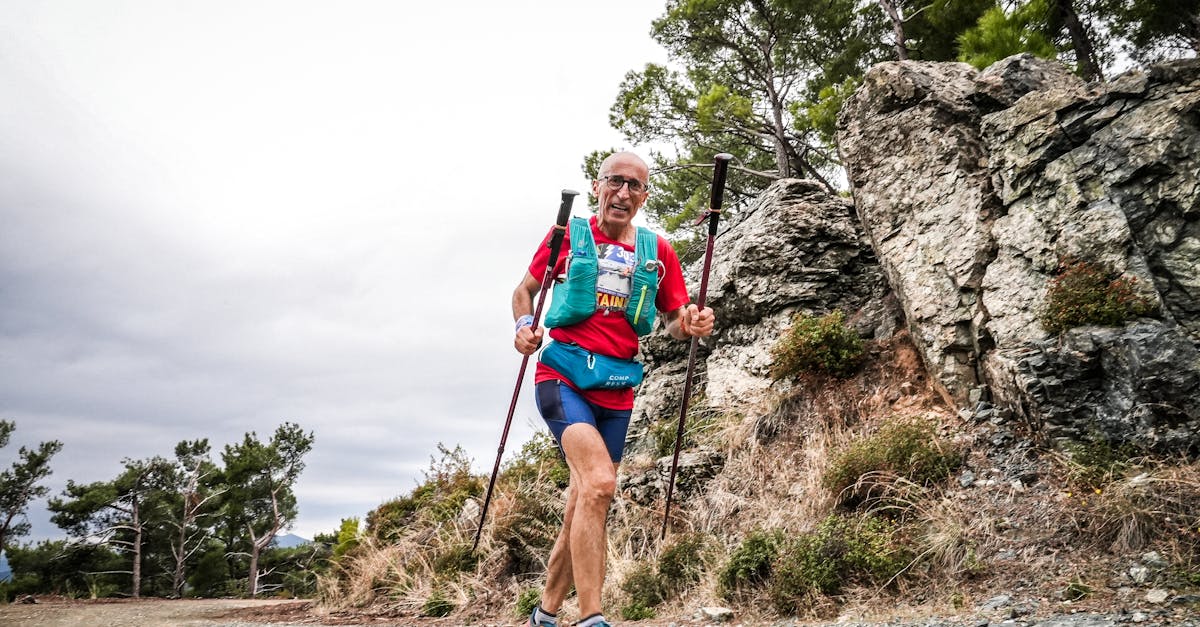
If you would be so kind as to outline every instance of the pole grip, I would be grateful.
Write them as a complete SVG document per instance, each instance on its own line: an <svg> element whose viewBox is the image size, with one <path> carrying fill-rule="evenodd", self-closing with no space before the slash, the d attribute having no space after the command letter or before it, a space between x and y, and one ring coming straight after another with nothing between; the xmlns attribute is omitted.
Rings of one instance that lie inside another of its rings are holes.
<svg viewBox="0 0 1200 627"><path fill-rule="evenodd" d="M568 222L574 199L580 193L576 191L564 188L561 192L561 202L559 212L557 216L556 225L560 227L565 227Z"/></svg>
<svg viewBox="0 0 1200 627"><path fill-rule="evenodd" d="M716 236L718 223L717 217L722 207L729 162L733 159L733 155L728 153L720 153L714 156L714 172L710 198L710 208L709 235Z"/></svg>
<svg viewBox="0 0 1200 627"><path fill-rule="evenodd" d="M554 229L548 243L550 253L546 273L543 278L542 291L539 296L538 305L534 314L534 328L536 329L539 323L541 307L546 291L552 282L554 270L560 255L561 246L566 230L574 200L579 193L573 190L563 189L561 193L561 202Z"/></svg>

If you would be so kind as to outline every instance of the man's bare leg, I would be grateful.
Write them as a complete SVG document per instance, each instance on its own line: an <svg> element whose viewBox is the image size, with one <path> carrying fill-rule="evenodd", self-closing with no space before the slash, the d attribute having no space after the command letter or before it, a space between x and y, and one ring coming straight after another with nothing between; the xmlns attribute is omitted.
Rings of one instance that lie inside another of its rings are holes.
<svg viewBox="0 0 1200 627"><path fill-rule="evenodd" d="M602 437L593 426L585 424L571 424L562 435L562 447L570 469L571 477L563 528L552 552L548 570L547 585L542 597L544 611L557 612L573 582L578 595L580 617L601 613L601 592L605 573L606 543L605 523L609 506L615 493L617 464L612 462Z"/></svg>
<svg viewBox="0 0 1200 627"><path fill-rule="evenodd" d="M576 490L573 479L568 488L564 513L564 522L551 553L547 567L547 582L541 598L540 604L542 609L548 612L557 614L573 582L571 553L569 540L572 520L574 514Z"/></svg>

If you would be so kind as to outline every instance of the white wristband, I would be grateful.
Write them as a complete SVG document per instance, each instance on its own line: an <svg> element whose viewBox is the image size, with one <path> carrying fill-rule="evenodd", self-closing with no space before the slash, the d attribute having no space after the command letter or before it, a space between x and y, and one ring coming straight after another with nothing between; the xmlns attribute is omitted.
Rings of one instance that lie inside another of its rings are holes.
<svg viewBox="0 0 1200 627"><path fill-rule="evenodd" d="M534 322L534 318L532 315L526 314L517 319L515 329L515 331L519 331L522 327L529 327L533 326Z"/></svg>

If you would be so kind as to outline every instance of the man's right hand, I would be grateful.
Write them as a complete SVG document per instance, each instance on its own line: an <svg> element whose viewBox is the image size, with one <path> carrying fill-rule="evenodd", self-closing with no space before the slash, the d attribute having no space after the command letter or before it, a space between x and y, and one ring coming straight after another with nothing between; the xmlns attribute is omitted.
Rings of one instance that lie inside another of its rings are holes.
<svg viewBox="0 0 1200 627"><path fill-rule="evenodd" d="M518 352L524 355L531 355L541 346L543 335L543 328L540 327L535 330L530 326L523 326L517 330L514 341L514 346Z"/></svg>

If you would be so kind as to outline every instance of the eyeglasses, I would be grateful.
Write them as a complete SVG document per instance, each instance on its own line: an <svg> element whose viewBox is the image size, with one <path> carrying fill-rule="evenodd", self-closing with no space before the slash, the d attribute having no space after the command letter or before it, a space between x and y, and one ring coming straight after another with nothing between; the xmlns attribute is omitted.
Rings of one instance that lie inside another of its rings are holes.
<svg viewBox="0 0 1200 627"><path fill-rule="evenodd" d="M619 191L626 183L630 192L635 194L647 191L647 186L639 180L635 178L627 178L617 175L609 175L598 178L606 182L607 186L610 190Z"/></svg>

